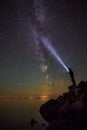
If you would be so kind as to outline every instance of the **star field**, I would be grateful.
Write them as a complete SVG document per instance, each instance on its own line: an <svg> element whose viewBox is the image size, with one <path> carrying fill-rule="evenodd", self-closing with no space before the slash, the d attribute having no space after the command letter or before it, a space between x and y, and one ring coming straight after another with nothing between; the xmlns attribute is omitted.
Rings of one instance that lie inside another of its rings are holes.
<svg viewBox="0 0 87 130"><path fill-rule="evenodd" d="M39 30L43 31L50 40L52 44L67 66L71 67L75 72L76 81L78 82L81 80L87 80L87 71L86 73L87 65L87 6L87 2L83 0L74 0L66 0L45 0L42 2L45 15L44 24L45 25L39 24L37 26L37 21L35 16L33 0L18 0L20 1L14 0L1 0L0 3L0 95L9 94L13 93L14 94L18 94L17 91L18 90L20 94L22 90L23 92L24 90L24 95L28 94L27 89L31 95L31 91L35 91L34 94L36 93L40 94L44 89L44 92L49 91L48 93L50 94L50 90L45 89L46 87L41 88L42 85L43 87L42 76L43 78L42 73L40 70L40 63L37 59L39 57L44 59L42 60L46 60L46 65L41 68L44 69L47 65L49 77L51 81L55 81L53 83L55 87L55 88L62 85L62 90L64 89L65 91L66 86L70 84L71 83L68 75L62 67L52 56L46 49L41 46L41 47L43 51L38 54L38 56L36 56L35 47L35 41L33 37L33 30L38 26L42 26L38 28L40 29ZM61 89L60 87L57 90ZM37 88L37 93L36 91Z"/></svg>

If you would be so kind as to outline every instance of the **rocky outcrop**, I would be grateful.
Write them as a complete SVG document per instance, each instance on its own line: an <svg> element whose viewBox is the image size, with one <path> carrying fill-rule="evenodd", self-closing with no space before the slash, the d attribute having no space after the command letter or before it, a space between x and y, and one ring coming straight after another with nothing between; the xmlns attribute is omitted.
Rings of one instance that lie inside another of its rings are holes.
<svg viewBox="0 0 87 130"><path fill-rule="evenodd" d="M74 86L72 85L68 87L68 92L64 93L62 94L64 95L60 95L56 100L52 99L45 103L46 104L41 105L40 109L40 113L43 118L49 123L49 127L48 125L47 130L64 130L65 128L65 127L70 130L70 129L73 130L87 130L87 81L85 82L86 81L82 81L77 85L79 86Z"/></svg>

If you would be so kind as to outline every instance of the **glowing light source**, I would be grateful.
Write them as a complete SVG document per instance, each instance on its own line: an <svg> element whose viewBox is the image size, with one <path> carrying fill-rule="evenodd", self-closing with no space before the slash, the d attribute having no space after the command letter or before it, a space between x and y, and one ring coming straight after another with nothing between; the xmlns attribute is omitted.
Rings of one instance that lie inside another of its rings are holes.
<svg viewBox="0 0 87 130"><path fill-rule="evenodd" d="M39 97L43 100L45 100L49 97L44 95Z"/></svg>
<svg viewBox="0 0 87 130"><path fill-rule="evenodd" d="M64 67L67 72L69 72L69 70L60 57L54 48L49 41L45 36L40 35L40 37L39 37L41 41L42 43L43 41L43 44L48 50L55 58L59 63L60 61L60 64Z"/></svg>

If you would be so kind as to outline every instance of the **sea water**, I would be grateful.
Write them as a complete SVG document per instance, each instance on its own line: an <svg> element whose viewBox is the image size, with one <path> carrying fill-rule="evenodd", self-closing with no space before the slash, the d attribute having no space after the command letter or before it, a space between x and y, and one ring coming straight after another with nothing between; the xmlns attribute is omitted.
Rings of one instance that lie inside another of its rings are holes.
<svg viewBox="0 0 87 130"><path fill-rule="evenodd" d="M45 130L47 125L48 125L45 121L41 116L39 112L39 111L41 104L45 103L48 100L46 99L36 98L32 99L26 98L1 98L0 101L0 130ZM33 126L31 126L29 122L30 122L32 118L36 120L38 122Z"/></svg>

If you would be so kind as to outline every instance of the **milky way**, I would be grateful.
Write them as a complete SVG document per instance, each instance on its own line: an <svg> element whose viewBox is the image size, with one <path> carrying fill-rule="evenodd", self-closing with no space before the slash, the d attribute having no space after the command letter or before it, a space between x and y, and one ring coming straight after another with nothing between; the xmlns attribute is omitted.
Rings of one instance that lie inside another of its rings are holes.
<svg viewBox="0 0 87 130"><path fill-rule="evenodd" d="M46 18L45 14L45 10L42 4L44 2L41 0L34 0L33 2L35 15L36 21L36 25L35 23L34 28L32 33L33 33L34 40L35 38L35 44L34 42L35 46L35 50L36 54L39 54L37 55L40 63L40 67L42 72L43 77L42 75L41 79L46 86L46 87L52 85L52 81L51 81L49 72L48 71L48 67L49 67L47 63L47 61L44 55L43 48L41 44L41 41L39 37L39 33L42 32L43 32L43 28L45 25L45 18Z"/></svg>

